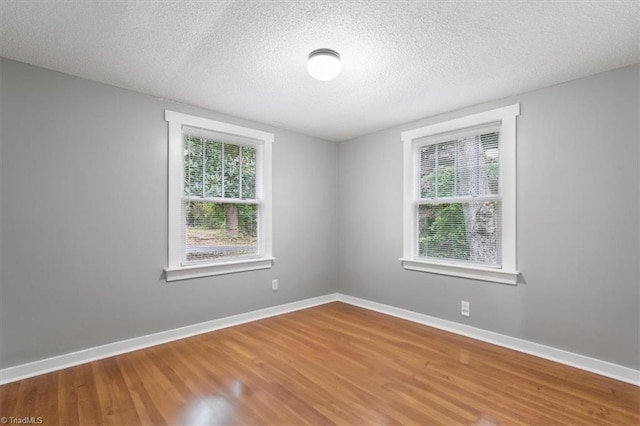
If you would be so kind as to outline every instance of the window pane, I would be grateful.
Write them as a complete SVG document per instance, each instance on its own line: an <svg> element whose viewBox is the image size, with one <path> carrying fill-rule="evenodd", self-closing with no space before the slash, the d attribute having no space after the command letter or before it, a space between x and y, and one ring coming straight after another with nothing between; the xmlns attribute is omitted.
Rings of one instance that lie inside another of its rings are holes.
<svg viewBox="0 0 640 426"><path fill-rule="evenodd" d="M221 159L221 154L222 144L205 139L191 137L187 135L185 138L184 161L184 168L185 178L184 191L185 195L201 197L220 197L222 192Z"/></svg>
<svg viewBox="0 0 640 426"><path fill-rule="evenodd" d="M207 139L185 135L184 170L185 175L184 194L193 197L214 197L252 199L256 199L256 147L222 143Z"/></svg>
<svg viewBox="0 0 640 426"><path fill-rule="evenodd" d="M185 221L185 259L187 263L205 261L214 259L239 257L258 253L257 237L258 233L257 222L258 206L251 204L221 203L194 201L183 202L183 217Z"/></svg>
<svg viewBox="0 0 640 426"><path fill-rule="evenodd" d="M489 190L491 194L500 194L499 175L499 133L497 132L480 135L483 160L483 164L489 186Z"/></svg>
<svg viewBox="0 0 640 426"><path fill-rule="evenodd" d="M224 193L223 197L228 198L239 198L240 183L240 146L236 145L224 144Z"/></svg>
<svg viewBox="0 0 640 426"><path fill-rule="evenodd" d="M500 190L499 179L499 136L498 132L494 132L425 146L420 149L420 198L466 197L467 196L498 195Z"/></svg>
<svg viewBox="0 0 640 426"><path fill-rule="evenodd" d="M436 144L424 146L420 150L420 198L432 198L436 197L436 176L435 172L436 166Z"/></svg>
<svg viewBox="0 0 640 426"><path fill-rule="evenodd" d="M420 257L465 261L490 266L499 266L500 262L498 257L500 237L500 202L482 202L480 203L458 203L431 205L419 205L418 210L418 252Z"/></svg>
<svg viewBox="0 0 640 426"><path fill-rule="evenodd" d="M241 169L242 177L242 199L256 199L256 148L254 147L242 146L242 165Z"/></svg>
<svg viewBox="0 0 640 426"><path fill-rule="evenodd" d="M204 174L203 178L204 194L205 197L220 197L222 194L222 180L221 169L222 143L204 139L203 141L204 163Z"/></svg>
<svg viewBox="0 0 640 426"><path fill-rule="evenodd" d="M184 190L185 195L202 196L203 192L202 178L203 170L202 151L203 143L202 139L186 137L185 139L184 160L184 171L185 175Z"/></svg>
<svg viewBox="0 0 640 426"><path fill-rule="evenodd" d="M437 159L436 177L437 183L436 187L437 191L437 197L451 197L456 195L456 168L458 164L456 141L451 141L442 143L436 145Z"/></svg>

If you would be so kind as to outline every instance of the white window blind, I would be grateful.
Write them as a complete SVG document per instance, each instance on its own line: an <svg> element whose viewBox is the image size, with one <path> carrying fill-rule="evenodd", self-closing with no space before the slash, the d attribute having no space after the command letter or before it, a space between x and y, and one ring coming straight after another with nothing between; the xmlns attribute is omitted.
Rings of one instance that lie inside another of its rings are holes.
<svg viewBox="0 0 640 426"><path fill-rule="evenodd" d="M499 128L486 127L449 136L417 140L417 152L419 164L416 191L418 195L416 206L418 218L418 257L461 261L493 267L500 267L500 218L501 214Z"/></svg>
<svg viewBox="0 0 640 426"><path fill-rule="evenodd" d="M255 146L221 142L198 135L193 136L187 128L184 133L184 190L182 208L184 227L184 245L185 249L183 264L190 264L222 258L231 258L258 254L258 219L260 203L256 195L256 150Z"/></svg>

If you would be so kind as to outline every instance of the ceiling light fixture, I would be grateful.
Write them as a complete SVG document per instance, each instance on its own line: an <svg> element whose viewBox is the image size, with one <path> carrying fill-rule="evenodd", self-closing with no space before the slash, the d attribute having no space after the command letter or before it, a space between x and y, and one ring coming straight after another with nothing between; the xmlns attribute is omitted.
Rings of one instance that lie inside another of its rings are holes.
<svg viewBox="0 0 640 426"><path fill-rule="evenodd" d="M341 70L341 66L340 55L335 50L323 48L322 49L318 49L311 52L308 57L307 69L310 75L317 80L328 81L333 79L338 76Z"/></svg>

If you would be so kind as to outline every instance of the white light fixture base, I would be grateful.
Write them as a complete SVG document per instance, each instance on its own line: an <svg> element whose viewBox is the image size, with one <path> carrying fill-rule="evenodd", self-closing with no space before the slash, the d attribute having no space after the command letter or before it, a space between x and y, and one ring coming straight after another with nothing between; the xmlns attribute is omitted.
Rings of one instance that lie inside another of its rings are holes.
<svg viewBox="0 0 640 426"><path fill-rule="evenodd" d="M339 53L331 49L324 48L320 49L317 49L311 52L308 57L307 69L310 75L314 78L321 81L328 81L337 77L341 71L341 59Z"/></svg>

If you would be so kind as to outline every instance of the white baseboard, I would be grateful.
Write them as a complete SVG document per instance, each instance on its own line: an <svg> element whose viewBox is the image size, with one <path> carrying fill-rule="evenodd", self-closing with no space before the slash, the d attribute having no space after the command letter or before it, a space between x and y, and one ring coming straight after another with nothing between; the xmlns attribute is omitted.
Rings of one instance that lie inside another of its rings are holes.
<svg viewBox="0 0 640 426"><path fill-rule="evenodd" d="M511 349L574 367L631 384L640 386L640 371L608 362L573 353L559 349L493 332L407 310L338 293L337 300L339 301L382 313L432 327Z"/></svg>
<svg viewBox="0 0 640 426"><path fill-rule="evenodd" d="M0 384L4 384L89 362L157 345L197 335L278 315L332 302L339 301L414 322L472 338L571 366L638 386L640 386L640 371L547 346L423 314L338 293L334 293L214 320L95 347L0 370Z"/></svg>
<svg viewBox="0 0 640 426"><path fill-rule="evenodd" d="M45 359L24 364L0 370L0 384L4 384L39 375L93 361L149 347L217 330L258 320L319 305L329 303L337 300L337 293L326 295L267 308L187 326L103 345Z"/></svg>

